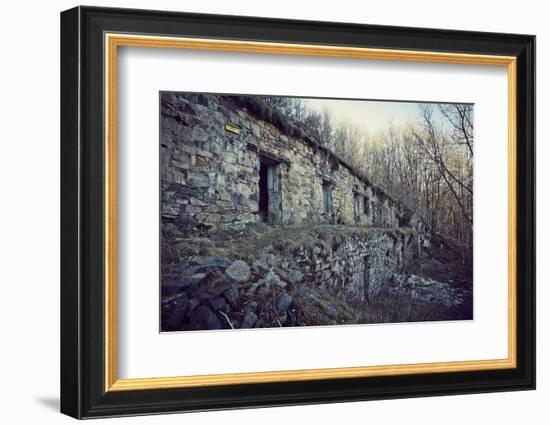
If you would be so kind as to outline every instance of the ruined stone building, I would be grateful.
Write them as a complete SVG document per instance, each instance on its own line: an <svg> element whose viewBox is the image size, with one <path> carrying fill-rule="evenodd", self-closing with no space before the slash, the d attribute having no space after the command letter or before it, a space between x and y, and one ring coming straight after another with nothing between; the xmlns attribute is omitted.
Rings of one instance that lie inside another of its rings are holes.
<svg viewBox="0 0 550 425"><path fill-rule="evenodd" d="M239 328L423 320L458 316L452 311L456 297L446 284L409 275L408 267L420 252L427 234L420 219L323 146L300 124L292 123L256 97L178 93L160 95L161 109L161 258L162 326L165 330Z"/></svg>
<svg viewBox="0 0 550 425"><path fill-rule="evenodd" d="M327 223L389 227L410 226L411 215L382 190L371 183L333 153L320 145L306 129L288 121L279 113L255 97L175 93L161 93L161 157L162 217L187 226L198 225L206 229L217 228L240 228L249 223L290 224Z"/></svg>

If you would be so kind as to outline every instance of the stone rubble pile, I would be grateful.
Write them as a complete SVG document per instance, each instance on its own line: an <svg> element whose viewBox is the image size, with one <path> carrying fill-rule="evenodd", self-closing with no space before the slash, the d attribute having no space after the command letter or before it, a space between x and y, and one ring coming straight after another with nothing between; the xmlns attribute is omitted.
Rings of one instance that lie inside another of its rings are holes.
<svg viewBox="0 0 550 425"><path fill-rule="evenodd" d="M315 320L328 324L343 323L341 315L347 315L347 320L363 320L357 314L353 317L349 311L359 312L379 297L387 297L397 291L413 299L448 307L459 305L463 299L449 284L404 273L414 254L411 234L379 230L367 232L353 232L339 238L318 234L304 245L293 246L291 252L283 240L273 243L244 259L236 259L229 256L187 256L174 260L170 270L164 270L162 286L162 322L164 331L179 330L220 329L303 325Z"/></svg>

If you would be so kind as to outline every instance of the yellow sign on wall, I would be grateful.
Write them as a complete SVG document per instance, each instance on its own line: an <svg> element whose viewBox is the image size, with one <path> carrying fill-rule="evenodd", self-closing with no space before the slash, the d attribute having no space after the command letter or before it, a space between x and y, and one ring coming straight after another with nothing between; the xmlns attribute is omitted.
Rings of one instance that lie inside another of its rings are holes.
<svg viewBox="0 0 550 425"><path fill-rule="evenodd" d="M225 129L226 130L233 133L238 134L240 133L240 128L233 124L228 123L224 125Z"/></svg>

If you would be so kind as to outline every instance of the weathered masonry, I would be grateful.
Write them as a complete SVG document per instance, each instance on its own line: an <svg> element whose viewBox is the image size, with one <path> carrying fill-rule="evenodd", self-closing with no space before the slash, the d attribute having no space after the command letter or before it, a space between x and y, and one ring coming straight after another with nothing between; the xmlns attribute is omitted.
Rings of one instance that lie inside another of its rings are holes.
<svg viewBox="0 0 550 425"><path fill-rule="evenodd" d="M166 331L363 323L379 323L461 317L457 306L470 296L467 292L456 292L450 284L414 275L416 260L429 254L429 234L418 217L331 152L320 145L307 129L287 119L256 97L175 93L161 93L161 251L162 329Z"/></svg>
<svg viewBox="0 0 550 425"><path fill-rule="evenodd" d="M184 228L198 227L205 230L225 228L238 229L250 223L291 224L321 224L326 223L382 227L419 226L418 220L383 191L355 172L349 165L321 146L307 130L287 120L259 99L252 97L175 93L161 93L161 154L162 218Z"/></svg>

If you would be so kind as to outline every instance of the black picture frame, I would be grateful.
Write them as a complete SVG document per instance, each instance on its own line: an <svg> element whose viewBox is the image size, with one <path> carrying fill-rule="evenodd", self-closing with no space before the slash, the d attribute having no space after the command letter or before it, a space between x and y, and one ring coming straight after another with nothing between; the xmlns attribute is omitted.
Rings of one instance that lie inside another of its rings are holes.
<svg viewBox="0 0 550 425"><path fill-rule="evenodd" d="M82 418L320 403L535 389L535 37L530 35L474 32L229 16L88 7L77 7L61 13L61 387L61 412L77 418ZM288 382L111 392L105 391L104 256L104 137L104 32L150 34L171 36L361 47L440 52L515 56L517 60L517 367L512 369Z"/></svg>

